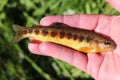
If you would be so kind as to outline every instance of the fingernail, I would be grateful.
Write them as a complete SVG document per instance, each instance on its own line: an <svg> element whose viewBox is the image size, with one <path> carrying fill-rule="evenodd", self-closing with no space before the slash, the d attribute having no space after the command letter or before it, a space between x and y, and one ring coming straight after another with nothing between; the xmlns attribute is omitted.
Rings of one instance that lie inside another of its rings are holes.
<svg viewBox="0 0 120 80"><path fill-rule="evenodd" d="M51 23L50 24L51 16L47 16L47 17L42 18L40 22L40 25L49 26Z"/></svg>
<svg viewBox="0 0 120 80"><path fill-rule="evenodd" d="M29 48L30 52L37 54L40 52L38 48L39 46L39 44L37 44L29 43L28 46L28 50Z"/></svg>

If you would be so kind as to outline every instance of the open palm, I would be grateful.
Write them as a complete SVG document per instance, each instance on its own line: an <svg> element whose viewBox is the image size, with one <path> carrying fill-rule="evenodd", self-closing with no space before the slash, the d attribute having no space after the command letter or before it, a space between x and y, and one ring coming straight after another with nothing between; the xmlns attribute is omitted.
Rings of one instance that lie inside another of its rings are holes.
<svg viewBox="0 0 120 80"><path fill-rule="evenodd" d="M30 43L29 43L28 47L31 52L40 55L50 56L56 58L57 58L70 64L88 73L96 79L99 80L120 80L120 36L120 16L116 16L100 15L71 15L67 16L50 16L43 18L40 22L41 25L47 26L55 22L61 22L75 27L87 29L96 31L97 32L105 34L109 36L116 42L117 46L117 48L113 51L108 52L98 53L93 54L89 53L86 55L82 53L72 50L62 46L50 43L45 42L40 44ZM119 1L115 4L116 1L114 0L106 0L108 1L118 10L120 10L120 9L119 5L120 1Z"/></svg>

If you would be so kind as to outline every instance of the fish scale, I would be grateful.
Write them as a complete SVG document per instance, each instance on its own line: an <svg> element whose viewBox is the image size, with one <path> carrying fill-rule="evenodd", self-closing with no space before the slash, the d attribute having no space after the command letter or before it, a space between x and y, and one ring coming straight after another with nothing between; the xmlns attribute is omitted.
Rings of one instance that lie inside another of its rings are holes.
<svg viewBox="0 0 120 80"><path fill-rule="evenodd" d="M44 42L50 42L65 46L81 52L87 52L85 53L96 52L103 52L113 50L115 49L117 45L116 44L110 37L100 34L97 33L92 30L88 30L76 28L72 27L62 23L55 23L49 26L34 26L29 28L18 26L20 25L14 25L13 27L16 32L16 35L14 41L16 43L20 41L20 40L24 38L31 37L35 40L41 41Z"/></svg>

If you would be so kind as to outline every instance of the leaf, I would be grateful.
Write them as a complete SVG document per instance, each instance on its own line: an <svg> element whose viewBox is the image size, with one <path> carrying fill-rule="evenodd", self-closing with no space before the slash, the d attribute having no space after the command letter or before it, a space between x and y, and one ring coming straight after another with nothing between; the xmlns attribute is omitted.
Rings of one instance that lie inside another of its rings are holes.
<svg viewBox="0 0 120 80"><path fill-rule="evenodd" d="M8 0L0 0L0 10L1 12L6 4L7 4Z"/></svg>

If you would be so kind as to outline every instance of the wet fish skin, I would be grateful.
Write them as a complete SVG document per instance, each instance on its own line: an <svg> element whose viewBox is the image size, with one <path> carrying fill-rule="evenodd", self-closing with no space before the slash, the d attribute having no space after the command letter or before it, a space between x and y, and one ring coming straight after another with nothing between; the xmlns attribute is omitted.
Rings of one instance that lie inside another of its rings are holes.
<svg viewBox="0 0 120 80"><path fill-rule="evenodd" d="M14 41L14 43L16 43L20 41L20 40L24 38L31 37L32 39L44 42L50 42L58 44L69 47L75 50L88 53L91 52L103 52L113 50L115 49L117 45L116 44L111 38L107 36L103 36L102 34L99 34L91 30L87 30L83 29L75 28L62 23L55 23L49 26L34 26L29 28L25 27L22 27L18 25L13 25L13 29L16 31L16 35Z"/></svg>

